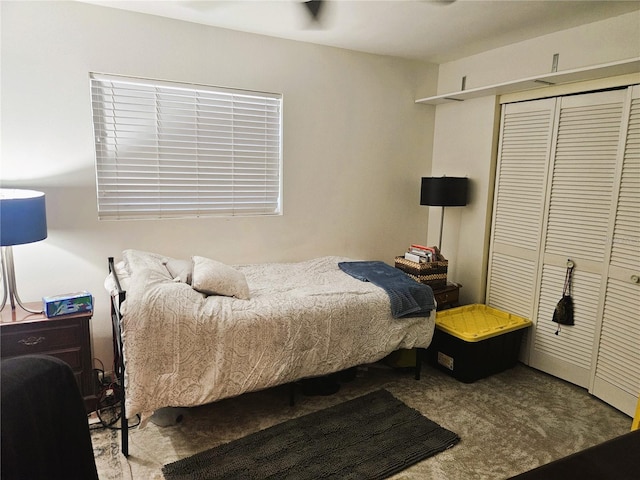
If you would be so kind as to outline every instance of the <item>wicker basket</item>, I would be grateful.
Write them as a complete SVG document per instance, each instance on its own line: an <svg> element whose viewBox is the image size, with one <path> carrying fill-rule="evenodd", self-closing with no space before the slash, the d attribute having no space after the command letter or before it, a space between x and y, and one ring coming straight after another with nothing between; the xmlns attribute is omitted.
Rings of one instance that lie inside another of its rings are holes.
<svg viewBox="0 0 640 480"><path fill-rule="evenodd" d="M444 287L447 283L448 260L419 263L405 259L402 255L395 258L395 267L403 271L416 280L421 283L434 287Z"/></svg>

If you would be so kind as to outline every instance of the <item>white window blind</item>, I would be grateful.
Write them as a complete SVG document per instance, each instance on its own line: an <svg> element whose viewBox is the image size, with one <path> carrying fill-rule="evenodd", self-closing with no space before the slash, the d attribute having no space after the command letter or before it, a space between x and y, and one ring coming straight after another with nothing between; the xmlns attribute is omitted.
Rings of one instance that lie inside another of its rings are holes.
<svg viewBox="0 0 640 480"><path fill-rule="evenodd" d="M96 157L98 211L100 219L165 218L208 216L273 215L281 214L281 117L282 95L99 74L91 74L91 88Z"/></svg>

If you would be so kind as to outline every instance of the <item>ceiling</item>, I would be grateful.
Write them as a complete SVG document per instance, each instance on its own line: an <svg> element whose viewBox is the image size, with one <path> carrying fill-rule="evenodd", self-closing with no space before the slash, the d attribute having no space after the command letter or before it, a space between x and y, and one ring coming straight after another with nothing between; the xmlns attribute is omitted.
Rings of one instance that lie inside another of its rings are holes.
<svg viewBox="0 0 640 480"><path fill-rule="evenodd" d="M229 1L181 0L85 0L90 3L236 30L378 54L442 63L538 36L634 11L640 11L640 0L613 1L583 0L577 1L559 0L331 0L323 2L317 22L313 20L302 1L296 0Z"/></svg>

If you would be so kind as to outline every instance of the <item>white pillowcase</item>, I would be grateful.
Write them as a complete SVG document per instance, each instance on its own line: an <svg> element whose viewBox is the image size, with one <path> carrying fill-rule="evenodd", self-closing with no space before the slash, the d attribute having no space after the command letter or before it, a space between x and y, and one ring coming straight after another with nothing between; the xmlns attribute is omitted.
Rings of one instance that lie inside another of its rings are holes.
<svg viewBox="0 0 640 480"><path fill-rule="evenodd" d="M174 280L189 284L193 283L192 282L192 278L193 262L186 260L170 259L163 263L169 272L171 276Z"/></svg>
<svg viewBox="0 0 640 480"><path fill-rule="evenodd" d="M209 295L214 295L231 296L240 299L249 299L249 288L243 273L223 263L203 257L197 256L193 256L192 286L196 291Z"/></svg>

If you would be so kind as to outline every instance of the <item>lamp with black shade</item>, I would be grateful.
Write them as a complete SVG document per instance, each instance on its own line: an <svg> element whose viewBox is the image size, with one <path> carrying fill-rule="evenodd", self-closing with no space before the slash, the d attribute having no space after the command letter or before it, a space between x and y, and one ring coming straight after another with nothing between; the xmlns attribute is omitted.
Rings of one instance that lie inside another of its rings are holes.
<svg viewBox="0 0 640 480"><path fill-rule="evenodd" d="M468 178L464 177L444 177L422 177L421 182L421 188L420 205L431 206L442 206L438 247L442 251L442 238L445 207L456 206L463 206L467 205L468 182Z"/></svg>
<svg viewBox="0 0 640 480"><path fill-rule="evenodd" d="M8 297L13 311L16 307L16 303L24 310L33 313L42 313L42 311L34 310L25 307L17 292L13 254L12 246L26 244L44 240L47 236L46 210L44 193L32 190L0 188L0 231L1 263L4 293L0 310L4 309Z"/></svg>

